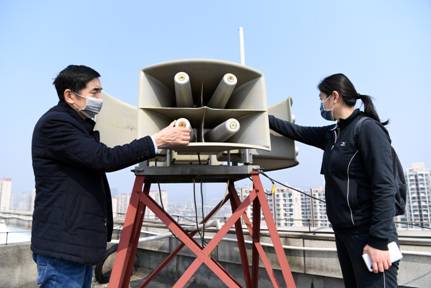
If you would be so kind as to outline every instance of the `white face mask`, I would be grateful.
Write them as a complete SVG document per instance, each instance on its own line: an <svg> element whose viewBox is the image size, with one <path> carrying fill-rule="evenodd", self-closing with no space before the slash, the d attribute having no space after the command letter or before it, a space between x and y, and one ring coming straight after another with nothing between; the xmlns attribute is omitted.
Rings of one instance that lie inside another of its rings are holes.
<svg viewBox="0 0 431 288"><path fill-rule="evenodd" d="M97 97L87 96L83 96L75 92L73 93L78 96L86 99L86 103L84 107L78 110L81 112L87 117L92 119L99 113L102 108L103 104L103 99L95 98Z"/></svg>

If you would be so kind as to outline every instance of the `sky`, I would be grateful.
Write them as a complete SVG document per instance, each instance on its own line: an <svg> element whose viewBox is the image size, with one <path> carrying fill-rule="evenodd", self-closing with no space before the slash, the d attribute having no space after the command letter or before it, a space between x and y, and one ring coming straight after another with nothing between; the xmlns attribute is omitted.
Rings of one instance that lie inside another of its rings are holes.
<svg viewBox="0 0 431 288"><path fill-rule="evenodd" d="M5 0L0 2L0 75L2 111L0 115L0 177L11 177L13 181L13 194L33 191L34 181L31 160L31 139L34 126L39 117L58 101L52 81L61 70L70 64L81 64L89 66L100 72L104 91L132 105L137 105L139 69L168 60L195 58L205 58L239 62L238 27L243 26L245 31L245 57L247 65L262 72L266 79L268 106L274 105L291 96L293 100L293 110L298 124L316 126L329 124L320 117L317 85L325 77L334 73L345 73L351 80L360 94L372 95L381 119L390 119L389 129L393 143L405 168L419 161L431 166L429 115L431 110L431 0L345 1L324 0L308 1L82 1L19 1ZM323 185L323 177L319 174L322 154L318 149L299 144L298 167L270 173L273 177L296 187L306 188ZM134 177L129 168L109 174L111 188L118 193L131 191ZM209 194L216 197L223 188L211 186ZM181 193L169 197L170 201L181 200ZM171 186L168 190L183 190L185 186Z"/></svg>

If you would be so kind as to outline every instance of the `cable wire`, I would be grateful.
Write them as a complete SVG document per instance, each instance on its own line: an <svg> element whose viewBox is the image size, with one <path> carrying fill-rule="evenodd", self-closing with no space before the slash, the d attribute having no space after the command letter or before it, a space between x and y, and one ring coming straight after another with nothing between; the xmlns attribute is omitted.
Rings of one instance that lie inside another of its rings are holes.
<svg viewBox="0 0 431 288"><path fill-rule="evenodd" d="M195 216L195 221L196 229L200 236L200 237L202 241L202 235L199 228L198 219L197 205L196 198L196 194L195 179L193 179L193 196L194 200Z"/></svg>
<svg viewBox="0 0 431 288"><path fill-rule="evenodd" d="M202 229L202 237L201 239L202 245L203 248L206 243L205 240L205 230L204 213L204 206L203 189L203 184L201 180L200 185L200 189L201 201L201 205Z"/></svg>
<svg viewBox="0 0 431 288"><path fill-rule="evenodd" d="M273 183L276 183L289 189L293 190L302 194L315 200L319 201L323 203L325 203L327 202L323 200L313 196L305 192L293 187L289 186L278 181L269 176L261 170L260 169L260 173L267 178Z"/></svg>
<svg viewBox="0 0 431 288"><path fill-rule="evenodd" d="M159 192L159 198L160 204L163 210L165 210L162 198L161 187L160 188L160 183L157 183Z"/></svg>

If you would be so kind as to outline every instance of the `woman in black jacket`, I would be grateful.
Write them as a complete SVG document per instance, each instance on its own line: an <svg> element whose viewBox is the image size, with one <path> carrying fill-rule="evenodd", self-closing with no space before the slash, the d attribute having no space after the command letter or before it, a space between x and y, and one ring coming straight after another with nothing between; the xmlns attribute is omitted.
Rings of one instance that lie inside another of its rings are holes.
<svg viewBox="0 0 431 288"><path fill-rule="evenodd" d="M325 178L325 193L328 218L334 230L338 255L346 287L397 287L398 262L391 265L387 244L398 239L393 219L395 215L395 184L393 179L391 146L388 132L384 127L388 122L381 122L370 97L358 93L349 79L344 74L334 74L326 78L318 85L321 104L320 109L322 117L331 121L336 121L336 124L320 127L304 127L270 116L269 120L271 129L285 136L300 142L320 148L324 151L321 172ZM371 258L373 273L369 272L361 257L366 252ZM358 98L364 103L364 113L354 107ZM363 117L368 118L361 123L355 124Z"/></svg>

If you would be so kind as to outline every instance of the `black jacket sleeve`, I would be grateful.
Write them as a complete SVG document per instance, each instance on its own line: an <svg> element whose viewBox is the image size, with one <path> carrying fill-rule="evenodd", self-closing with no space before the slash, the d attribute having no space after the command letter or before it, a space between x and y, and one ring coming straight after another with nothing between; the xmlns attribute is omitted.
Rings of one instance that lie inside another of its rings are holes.
<svg viewBox="0 0 431 288"><path fill-rule="evenodd" d="M45 121L41 132L49 143L47 152L52 154L57 159L83 168L109 172L119 170L140 162L151 158L155 156L154 146L151 137L148 136L135 140L128 144L116 146L112 148L108 147L104 144L97 141L95 137L89 135L72 122L65 119L59 119L54 117Z"/></svg>
<svg viewBox="0 0 431 288"><path fill-rule="evenodd" d="M271 129L282 135L297 141L323 149L326 144L328 132L331 126L316 127L306 127L294 124L290 122L279 119L272 115L269 115L269 125Z"/></svg>
<svg viewBox="0 0 431 288"><path fill-rule="evenodd" d="M362 158L364 167L370 180L371 191L372 195L373 207L370 230L369 231L369 245L375 248L383 250L387 250L387 246L393 227L392 223L395 212L395 185L393 176L392 159L392 152L389 138L384 129L375 121L364 121L363 125L361 125L358 131L358 143L360 154Z"/></svg>

